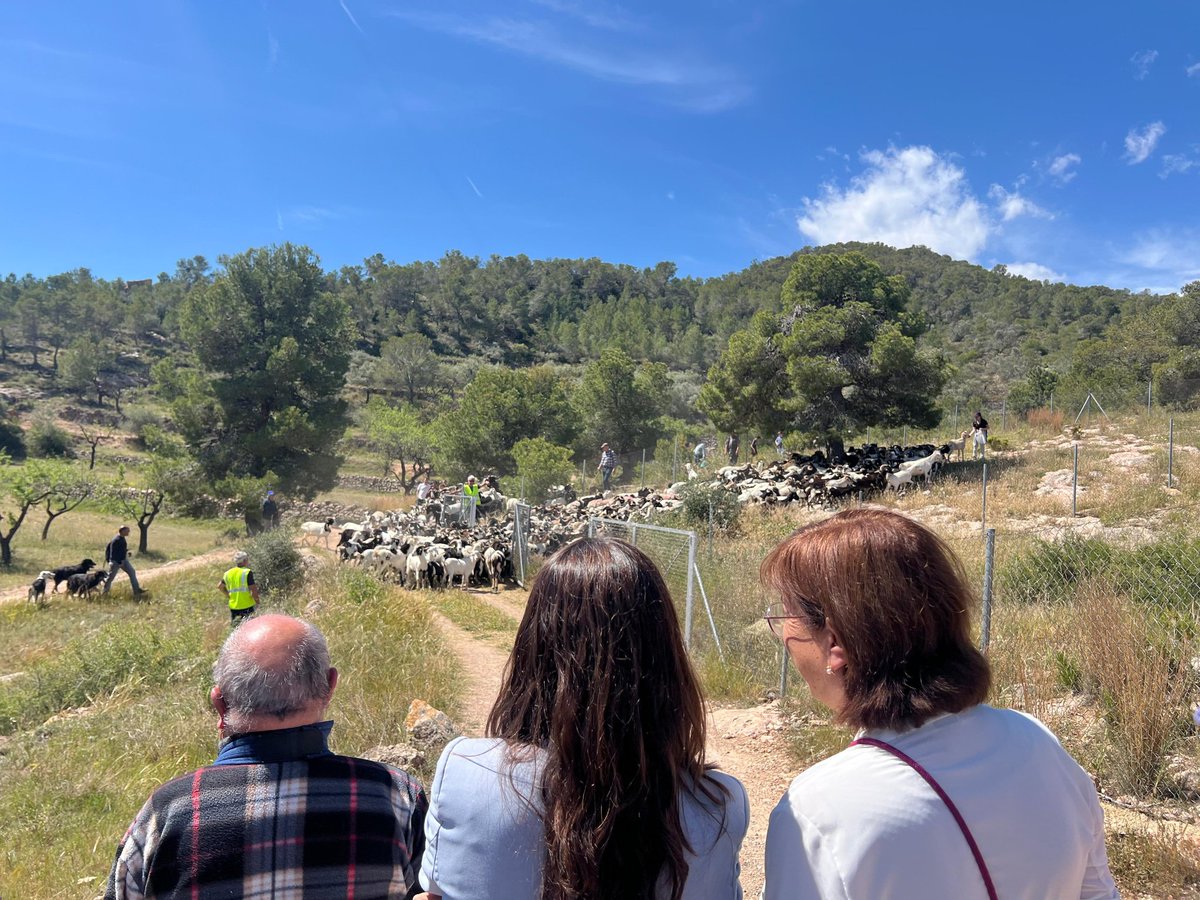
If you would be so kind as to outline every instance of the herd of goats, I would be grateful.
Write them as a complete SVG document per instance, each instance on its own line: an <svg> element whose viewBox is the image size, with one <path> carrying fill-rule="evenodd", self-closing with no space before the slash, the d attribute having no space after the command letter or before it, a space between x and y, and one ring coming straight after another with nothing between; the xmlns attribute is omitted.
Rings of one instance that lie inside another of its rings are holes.
<svg viewBox="0 0 1200 900"><path fill-rule="evenodd" d="M917 481L928 482L957 448L961 457L962 441L939 446L927 444L910 447L869 445L848 449L842 458L831 462L820 450L810 455L794 453L765 465L753 463L720 467L709 477L687 465L688 479L662 489L645 488L577 496L569 486L562 486L550 502L529 508L519 531L527 550L526 558L546 555L588 531L589 518L647 522L684 504L683 493L691 483L727 490L742 504L765 505L804 504L807 508L834 507L845 497L861 497L890 490L900 494ZM362 522L335 523L334 518L301 524L301 534L332 545L342 562L360 565L382 578L412 588L433 588L487 584L496 592L502 583L513 580L517 500L504 497L494 476L484 481L474 525L466 523L461 499L427 501L408 511L375 512Z"/></svg>

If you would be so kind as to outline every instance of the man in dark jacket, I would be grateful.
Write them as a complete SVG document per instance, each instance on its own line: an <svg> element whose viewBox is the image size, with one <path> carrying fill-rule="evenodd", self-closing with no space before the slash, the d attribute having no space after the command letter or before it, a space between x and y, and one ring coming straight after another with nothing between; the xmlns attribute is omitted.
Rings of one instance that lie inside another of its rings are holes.
<svg viewBox="0 0 1200 900"><path fill-rule="evenodd" d="M140 586L137 577L136 572L129 559L127 538L130 533L130 526L124 525L119 528L116 536L106 546L105 557L109 570L102 593L107 595L119 569L123 570L128 576L132 586L134 597L140 596L146 593Z"/></svg>

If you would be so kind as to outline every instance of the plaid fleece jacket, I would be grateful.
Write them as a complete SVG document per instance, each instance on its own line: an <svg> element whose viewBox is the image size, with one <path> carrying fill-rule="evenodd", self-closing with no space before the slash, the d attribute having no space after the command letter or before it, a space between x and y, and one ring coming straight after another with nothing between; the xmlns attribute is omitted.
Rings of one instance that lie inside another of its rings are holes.
<svg viewBox="0 0 1200 900"><path fill-rule="evenodd" d="M396 898L415 893L424 841L423 825L427 802L423 789L402 771L371 761L331 754L293 761L209 766L160 786L145 804L119 846L105 898L137 898L163 896L209 900L213 898Z"/></svg>

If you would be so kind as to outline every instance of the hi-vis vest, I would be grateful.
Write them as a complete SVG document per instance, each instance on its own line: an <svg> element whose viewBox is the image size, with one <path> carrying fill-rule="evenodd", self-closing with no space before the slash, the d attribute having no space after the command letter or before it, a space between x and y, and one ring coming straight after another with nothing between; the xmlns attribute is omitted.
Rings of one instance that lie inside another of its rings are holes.
<svg viewBox="0 0 1200 900"><path fill-rule="evenodd" d="M466 497L473 498L478 505L480 498L481 487L477 484L473 486L469 484L464 484L463 492Z"/></svg>
<svg viewBox="0 0 1200 900"><path fill-rule="evenodd" d="M254 599L247 581L252 570L235 566L226 572L222 578L229 595L229 608L233 610L246 609L254 606Z"/></svg>

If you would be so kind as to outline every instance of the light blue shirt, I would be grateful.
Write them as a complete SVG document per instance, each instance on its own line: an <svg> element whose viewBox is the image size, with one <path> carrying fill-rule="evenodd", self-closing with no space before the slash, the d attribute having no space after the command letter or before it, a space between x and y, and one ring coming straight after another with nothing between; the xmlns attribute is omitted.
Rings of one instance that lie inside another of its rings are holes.
<svg viewBox="0 0 1200 900"><path fill-rule="evenodd" d="M536 750L525 760L510 763L502 740L455 738L441 755L429 795L430 805L425 822L426 844L420 879L422 887L449 900L537 900L545 845L541 818L529 798L536 800L544 754ZM689 873L683 894L684 900L742 900L738 852L750 820L747 796L739 780L715 770L709 777L729 792L722 809L703 796L686 793L679 800L684 833L694 852L688 854Z"/></svg>

